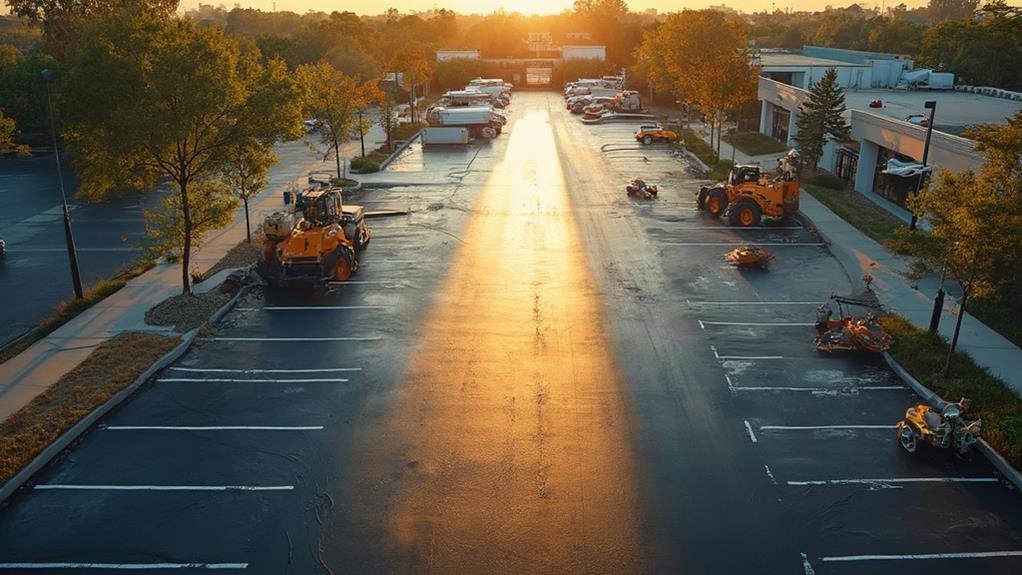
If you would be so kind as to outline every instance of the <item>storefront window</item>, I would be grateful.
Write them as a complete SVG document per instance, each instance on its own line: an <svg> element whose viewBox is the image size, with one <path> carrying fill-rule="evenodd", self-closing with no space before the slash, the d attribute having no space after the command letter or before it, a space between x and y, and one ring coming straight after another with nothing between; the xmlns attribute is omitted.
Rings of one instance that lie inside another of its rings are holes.
<svg viewBox="0 0 1022 575"><path fill-rule="evenodd" d="M911 193L918 189L919 183L919 177L906 177L882 173L886 168L888 160L895 159L905 162L916 162L917 160L882 147L879 150L874 181L874 192L898 205L903 207L907 207L907 199Z"/></svg>
<svg viewBox="0 0 1022 575"><path fill-rule="evenodd" d="M788 139L788 129L791 114L788 110L774 106L773 121L771 131L771 136L775 139L783 143L787 143Z"/></svg>

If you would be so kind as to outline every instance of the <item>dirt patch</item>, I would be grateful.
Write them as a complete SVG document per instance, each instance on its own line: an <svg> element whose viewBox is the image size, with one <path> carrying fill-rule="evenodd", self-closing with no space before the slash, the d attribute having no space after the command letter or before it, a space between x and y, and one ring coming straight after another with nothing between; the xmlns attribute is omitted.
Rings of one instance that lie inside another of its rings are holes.
<svg viewBox="0 0 1022 575"><path fill-rule="evenodd" d="M79 365L27 405L0 424L0 483L6 482L61 435L123 388L132 382L161 357L180 343L179 338L137 333L124 333L102 344Z"/></svg>
<svg viewBox="0 0 1022 575"><path fill-rule="evenodd" d="M253 232L251 242L243 240L233 247L215 264L204 273L201 278L196 280L197 283L212 276L225 269L239 268L248 266L257 263L262 253L262 248L265 238L260 225L257 230Z"/></svg>
<svg viewBox="0 0 1022 575"><path fill-rule="evenodd" d="M231 287L231 282L227 282L219 288L203 294L181 294L167 299L146 311L145 319L147 324L157 326L171 326L178 332L186 332L202 325L222 306L228 302L236 292L236 287Z"/></svg>

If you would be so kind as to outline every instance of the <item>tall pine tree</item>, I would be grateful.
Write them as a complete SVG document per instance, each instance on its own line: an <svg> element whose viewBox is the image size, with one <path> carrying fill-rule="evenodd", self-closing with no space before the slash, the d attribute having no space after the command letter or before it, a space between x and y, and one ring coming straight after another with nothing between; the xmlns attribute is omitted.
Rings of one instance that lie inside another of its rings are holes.
<svg viewBox="0 0 1022 575"><path fill-rule="evenodd" d="M821 156L828 137L841 141L849 139L850 135L849 127L842 116L846 109L843 91L837 82L837 71L831 67L822 78L810 88L808 99L800 105L796 120L797 132L794 138L797 149L803 159L803 165L815 167Z"/></svg>

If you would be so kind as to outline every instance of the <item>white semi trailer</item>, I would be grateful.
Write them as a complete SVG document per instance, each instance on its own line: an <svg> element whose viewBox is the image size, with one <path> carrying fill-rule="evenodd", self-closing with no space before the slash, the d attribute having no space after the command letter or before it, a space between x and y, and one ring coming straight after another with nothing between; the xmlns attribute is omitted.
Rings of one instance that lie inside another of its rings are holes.
<svg viewBox="0 0 1022 575"><path fill-rule="evenodd" d="M422 133L422 145L453 144L468 144L470 141L469 129L465 127L437 127L431 126L425 128Z"/></svg>
<svg viewBox="0 0 1022 575"><path fill-rule="evenodd" d="M439 127L463 127L468 129L471 136L475 138L483 138L492 139L500 134L503 126L506 121L490 107L473 107L451 108L436 107L429 110L427 120L430 126Z"/></svg>

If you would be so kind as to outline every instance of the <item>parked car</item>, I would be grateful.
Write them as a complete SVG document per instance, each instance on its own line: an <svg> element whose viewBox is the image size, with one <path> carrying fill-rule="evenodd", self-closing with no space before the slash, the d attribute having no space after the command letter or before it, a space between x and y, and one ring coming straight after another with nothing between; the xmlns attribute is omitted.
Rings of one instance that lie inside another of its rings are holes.
<svg viewBox="0 0 1022 575"><path fill-rule="evenodd" d="M645 145L649 145L655 142L671 142L678 139L678 133L664 128L658 124L646 124L639 127L634 135L635 139Z"/></svg>
<svg viewBox="0 0 1022 575"><path fill-rule="evenodd" d="M905 118L906 121L915 125L926 127L928 126L929 120L927 116L922 114L912 114Z"/></svg>

